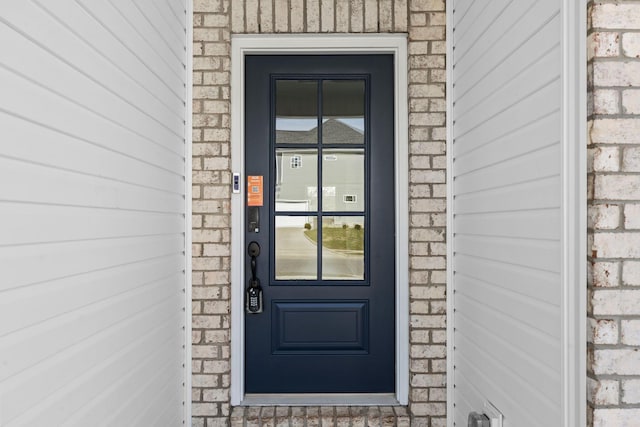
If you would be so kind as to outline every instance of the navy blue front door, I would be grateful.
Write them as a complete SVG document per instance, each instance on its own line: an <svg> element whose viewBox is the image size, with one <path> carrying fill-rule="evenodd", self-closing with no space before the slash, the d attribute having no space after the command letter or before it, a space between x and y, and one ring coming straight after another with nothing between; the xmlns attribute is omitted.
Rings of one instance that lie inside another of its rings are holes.
<svg viewBox="0 0 640 427"><path fill-rule="evenodd" d="M389 55L257 56L245 58L245 166L247 187L245 244L258 243L261 252L255 259L255 273L262 290L262 312L245 314L245 392L250 393L391 393L395 391L395 270L394 129L393 57ZM252 278L250 257L247 253L246 278Z"/></svg>

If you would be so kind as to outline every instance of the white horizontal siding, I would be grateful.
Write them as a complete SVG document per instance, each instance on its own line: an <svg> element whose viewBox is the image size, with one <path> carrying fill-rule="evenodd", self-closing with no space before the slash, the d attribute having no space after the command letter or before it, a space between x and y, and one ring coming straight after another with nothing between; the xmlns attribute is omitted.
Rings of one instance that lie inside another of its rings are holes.
<svg viewBox="0 0 640 427"><path fill-rule="evenodd" d="M454 412L452 416L456 426L466 426L469 412L483 410L485 401L491 401L505 416L505 427L562 426L561 401L562 386L561 235L561 92L560 7L557 1L547 0L526 3L507 0L487 2L455 0L453 4L452 115L453 243L453 270Z"/></svg>
<svg viewBox="0 0 640 427"><path fill-rule="evenodd" d="M180 425L184 419L185 309L185 197L186 19L184 2L138 0L131 2L55 1L36 0L11 3L0 8L0 196L0 426L41 425L96 425L115 426Z"/></svg>

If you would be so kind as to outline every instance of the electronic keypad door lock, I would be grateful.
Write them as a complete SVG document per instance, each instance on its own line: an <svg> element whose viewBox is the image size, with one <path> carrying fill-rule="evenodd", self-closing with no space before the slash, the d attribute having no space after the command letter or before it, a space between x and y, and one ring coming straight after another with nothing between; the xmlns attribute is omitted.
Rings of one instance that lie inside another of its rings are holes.
<svg viewBox="0 0 640 427"><path fill-rule="evenodd" d="M254 233L259 233L260 223L259 207L255 206L249 206L248 209L248 231ZM256 242L251 242L254 243Z"/></svg>
<svg viewBox="0 0 640 427"><path fill-rule="evenodd" d="M255 314L263 312L263 302L262 289L260 285L260 282L256 275L257 263L257 258L260 253L260 247L258 243L254 241L249 243L248 250L248 254L250 258L251 268L251 276L249 280L249 285L246 291L246 297L245 306L247 314Z"/></svg>

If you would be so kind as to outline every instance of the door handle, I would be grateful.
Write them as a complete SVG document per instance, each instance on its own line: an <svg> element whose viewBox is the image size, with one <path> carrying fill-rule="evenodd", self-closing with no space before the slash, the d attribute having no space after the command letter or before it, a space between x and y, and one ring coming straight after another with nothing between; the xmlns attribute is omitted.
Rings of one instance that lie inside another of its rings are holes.
<svg viewBox="0 0 640 427"><path fill-rule="evenodd" d="M256 258L259 256L260 252L260 245L256 242L254 241L250 242L250 243L248 247L248 254L251 258L251 269L252 279L253 281L257 280L256 275L257 262Z"/></svg>
<svg viewBox="0 0 640 427"><path fill-rule="evenodd" d="M251 277L249 280L249 286L246 291L246 312L249 314L255 314L263 312L263 304L262 289L256 272L257 268L257 258L260 253L260 247L258 243L254 241L249 243L248 250L248 254L250 257Z"/></svg>

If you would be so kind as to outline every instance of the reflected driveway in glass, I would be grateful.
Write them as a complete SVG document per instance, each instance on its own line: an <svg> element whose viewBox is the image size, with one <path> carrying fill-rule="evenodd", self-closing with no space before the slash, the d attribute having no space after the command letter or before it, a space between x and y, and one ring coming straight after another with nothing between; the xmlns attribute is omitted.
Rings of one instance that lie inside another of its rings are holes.
<svg viewBox="0 0 640 427"><path fill-rule="evenodd" d="M317 280L317 245L315 241L307 236L304 227L297 227L285 226L276 228L276 280ZM323 279L328 280L334 279L347 280L363 280L364 274L363 252L354 251L345 251L323 248L322 253Z"/></svg>

